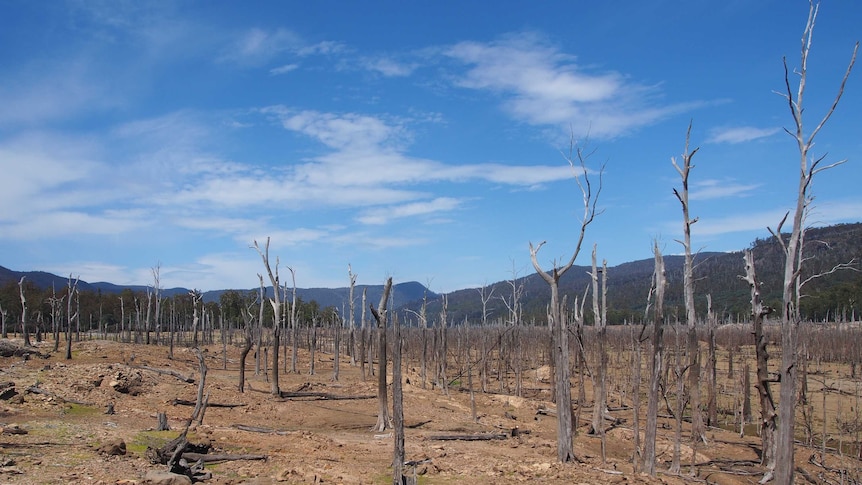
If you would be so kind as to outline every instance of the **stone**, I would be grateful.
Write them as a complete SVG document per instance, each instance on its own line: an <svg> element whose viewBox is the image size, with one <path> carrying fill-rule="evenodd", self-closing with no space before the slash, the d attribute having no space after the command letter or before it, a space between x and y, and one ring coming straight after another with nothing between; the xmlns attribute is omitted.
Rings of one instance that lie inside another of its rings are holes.
<svg viewBox="0 0 862 485"><path fill-rule="evenodd" d="M143 479L139 483L139 485L191 485L192 481L188 476L172 473L165 471L160 471L150 470L145 475Z"/></svg>

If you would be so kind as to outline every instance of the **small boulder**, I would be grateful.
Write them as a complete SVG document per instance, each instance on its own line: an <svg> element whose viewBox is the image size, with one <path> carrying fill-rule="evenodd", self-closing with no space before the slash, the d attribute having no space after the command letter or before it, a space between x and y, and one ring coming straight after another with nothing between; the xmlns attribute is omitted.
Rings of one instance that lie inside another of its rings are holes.
<svg viewBox="0 0 862 485"><path fill-rule="evenodd" d="M106 443L99 447L96 451L109 456L126 455L126 444L122 439L118 439L111 442Z"/></svg>
<svg viewBox="0 0 862 485"><path fill-rule="evenodd" d="M141 485L191 485L192 483L191 479L187 476L163 471L150 470L145 475L143 479L138 483Z"/></svg>

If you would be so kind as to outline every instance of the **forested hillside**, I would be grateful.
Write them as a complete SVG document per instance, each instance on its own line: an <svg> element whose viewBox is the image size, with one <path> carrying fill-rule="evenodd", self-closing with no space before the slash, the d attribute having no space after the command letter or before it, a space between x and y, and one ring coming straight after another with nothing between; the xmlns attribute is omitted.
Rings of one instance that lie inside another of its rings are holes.
<svg viewBox="0 0 862 485"><path fill-rule="evenodd" d="M802 311L806 318L817 321L835 318L835 311L839 312L838 318L850 319L854 311L857 318L862 314L862 274L859 270L862 259L862 222L810 229L806 234L804 253L806 259L804 279L813 275L828 272L838 264L854 262L854 270L841 270L810 281L803 290ZM711 294L715 311L727 320L746 320L749 312L749 291L747 283L738 277L744 273L743 254L741 250L728 253L699 253L696 259L696 302L701 313L706 312L706 295ZM653 259L645 259L608 268L608 316L611 324L617 324L642 319L653 271ZM770 237L752 242L758 274L762 281L764 304L780 307L783 262L781 249L777 241ZM537 275L531 274L516 280L515 287L523 286L522 304L526 321L543 321L549 296L548 286ZM683 256L664 256L668 283L665 306L667 316L683 315ZM455 322L481 320L482 307L478 289L465 289L449 294L448 313ZM585 290L590 283L589 266L575 267L560 280L560 291L568 296L570 304L577 298L583 298ZM486 294L493 290L493 297L487 306L491 320L506 315L508 311L501 297L511 300L513 291L512 282L499 282L486 287ZM438 311L437 304L429 306L429 311ZM589 322L592 317L587 309L586 318Z"/></svg>
<svg viewBox="0 0 862 485"><path fill-rule="evenodd" d="M811 280L805 287L802 308L804 317L813 320L858 318L862 311L862 223L853 223L810 229L806 235L804 254L807 259L804 278L829 271L838 264L854 262L854 270L842 270ZM696 301L702 315L706 310L706 294L712 295L714 310L726 320L746 320L749 309L749 293L747 284L739 278L743 271L742 250L728 253L699 253L696 259ZM640 320L645 308L653 271L653 259L623 263L608 269L608 315L611 325ZM47 302L53 288L60 297L66 290L69 279L43 272L17 272L0 267L0 306L14 319L20 306L17 283L23 275L30 295L44 307L44 315L51 313ZM129 313L133 310L135 299L146 300L146 286L123 287L107 283L81 283L82 315L102 316L108 323L120 319L117 296L125 295ZM783 265L781 248L772 237L752 242L758 274L762 280L763 299L767 305L779 306ZM515 288L523 287L521 301L525 322L544 322L549 293L547 285L533 273L515 280ZM394 308L405 308L404 319L410 323L420 306L423 295L427 295L429 319L440 312L441 297L415 282L405 282L394 286ZM479 287L448 293L447 317L456 324L481 321L482 309ZM668 286L665 305L668 316L683 315L683 256L665 256ZM348 305L347 287L297 289L300 300L313 306L311 310L331 308L340 311ZM484 290L491 295L487 305L489 321L494 321L508 314L503 298L511 305L513 282L502 281L490 285ZM580 266L567 273L560 282L560 291L567 296L570 304L583 297L590 280L587 266ZM203 294L203 301L217 309L225 294L256 292L250 289L210 291ZM363 289L368 289L368 303L377 304L383 285L357 285L354 297L361 298ZM161 289L162 296L180 301L187 299L189 290L183 288ZM588 309L585 317L589 323L592 318Z"/></svg>

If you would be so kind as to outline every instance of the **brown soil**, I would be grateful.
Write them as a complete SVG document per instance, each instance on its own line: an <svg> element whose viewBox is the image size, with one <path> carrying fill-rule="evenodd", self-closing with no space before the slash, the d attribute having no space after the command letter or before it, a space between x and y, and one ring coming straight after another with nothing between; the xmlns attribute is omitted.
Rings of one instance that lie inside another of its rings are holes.
<svg viewBox="0 0 862 485"><path fill-rule="evenodd" d="M149 366L199 378L198 364L191 350L177 348L171 361L166 347L129 345L108 341L75 342L73 360L64 360L62 353L50 354L50 342L36 347L49 358L0 357L0 381L13 382L18 395L0 402L0 483L137 483L148 470L163 470L163 465L152 465L145 455L146 446L158 447L182 431L193 407L171 404L177 398L194 402L198 384L134 367ZM575 443L579 464L556 464L555 417L536 413L540 408L553 409L546 393L534 391L535 398L476 393L477 422L472 421L469 393L452 388L447 396L438 390L421 388L415 369L408 369L405 387L406 459L427 461L415 467L420 483L514 483L540 481L546 483L689 483L693 481L724 484L757 483L763 471L757 464L760 438L717 429L708 431L708 444L697 449L697 479L690 478L691 447L682 444L683 477L661 473L655 478L632 472L632 437L630 409L613 412L627 421L607 434L607 462L602 464L599 438L586 435L590 411L583 410ZM250 355L246 393L237 392L238 350L230 348L225 371L221 345L204 348L208 370L206 385L211 404L242 404L234 408L208 407L202 424L191 426L190 441L212 443L213 452L235 454L265 454L267 461L230 461L206 466L213 476L207 484L269 483L391 483L392 434L369 431L376 421L377 399L347 399L275 398L269 393L270 385L263 375L255 375ZM308 354L300 354L303 374L281 373L280 390L328 393L339 396L366 396L376 394L375 380L361 381L359 369L342 360L340 381L332 382L332 355L317 353L316 375L307 375ZM659 431L659 468L666 471L672 453L672 424L667 420ZM509 433L518 427L520 436L491 441L441 441L433 438L442 435ZM837 479L838 475L807 462L815 450L798 446L797 463L815 482L819 474ZM119 438L126 443L126 455L108 456L97 449ZM166 412L172 431L155 432L158 412ZM110 384L131 378L131 392L120 393ZM237 425L266 428L279 433L260 433L237 429ZM827 455L826 466L840 467L839 457ZM530 385L541 389L535 370ZM48 394L27 392L32 385ZM116 414L104 414L110 402ZM801 473L798 483L808 483Z"/></svg>

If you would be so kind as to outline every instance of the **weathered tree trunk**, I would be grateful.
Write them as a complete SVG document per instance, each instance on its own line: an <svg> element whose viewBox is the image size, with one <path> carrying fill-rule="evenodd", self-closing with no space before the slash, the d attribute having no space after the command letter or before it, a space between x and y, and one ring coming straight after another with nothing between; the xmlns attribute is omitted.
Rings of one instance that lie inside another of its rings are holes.
<svg viewBox="0 0 862 485"><path fill-rule="evenodd" d="M657 415L659 399L659 389L662 372L663 356L663 312L664 294L666 282L664 264L657 240L654 245L655 265L654 280L655 300L653 320L652 352L650 358L650 383L643 455L644 471L652 476L656 475L656 445Z"/></svg>
<svg viewBox="0 0 862 485"><path fill-rule="evenodd" d="M786 242L782 233L782 227L789 214L787 214L772 233L784 252L785 257L781 317L781 335L782 357L779 371L780 387L779 414L782 420L777 433L775 478L778 483L792 483L794 479L794 432L797 377L798 373L797 356L798 330L801 319L799 308L802 287L812 278L823 275L816 275L805 280L801 279L803 260L803 243L806 220L813 198L809 192L814 176L818 173L844 163L843 160L824 167L818 167L825 157L809 160L809 153L814 144L814 139L832 115L843 94L844 88L854 65L859 45L857 41L833 103L815 128L806 134L803 128L803 99L807 78L808 58L819 5L811 0L808 17L801 41L801 64L795 71L799 76L796 94L792 92L786 57L784 61L786 92L785 96L794 122L793 130L786 130L795 136L799 152L799 174L796 204L792 218L792 229ZM838 264L832 271L850 266Z"/></svg>
<svg viewBox="0 0 862 485"><path fill-rule="evenodd" d="M66 342L66 349L65 360L72 360L72 322L79 317L78 312L72 314L72 298L76 295L79 278L73 281L70 273L68 281L67 308Z"/></svg>
<svg viewBox="0 0 862 485"><path fill-rule="evenodd" d="M602 463L606 462L604 419L608 415L607 406L607 369L608 359L606 347L607 341L606 316L605 310L600 306L599 283L599 272L596 259L596 245L594 245L592 253L592 269L591 273L592 287L592 304L595 326L597 330L597 347L599 362L594 390L594 403L591 433L601 437L601 447ZM607 266L605 261L602 270L602 287L606 292L606 274ZM606 304L606 293L602 301Z"/></svg>
<svg viewBox="0 0 862 485"><path fill-rule="evenodd" d="M22 305L21 320L22 336L23 334L24 345L28 347L32 345L30 339L29 332L27 324L28 318L28 310L27 303L24 290L24 283L26 277L22 276L18 283L20 300Z"/></svg>
<svg viewBox="0 0 862 485"><path fill-rule="evenodd" d="M397 314L393 317L393 336L394 340L393 347L393 414L394 436L393 471L393 483L396 485L404 484L403 465L405 461L405 442L403 396L402 387L402 340L400 324Z"/></svg>
<svg viewBox="0 0 862 485"><path fill-rule="evenodd" d="M268 252L270 239L268 237L264 251L261 250L255 240L254 247L261 257L270 280L273 287L273 298L269 300L273 309L273 339L272 346L273 362L271 388L271 394L275 396L280 396L279 381L278 357L279 351L279 341L281 326L281 309L280 290L281 288L278 273L279 262L277 257L275 272L271 269Z"/></svg>
<svg viewBox="0 0 862 485"><path fill-rule="evenodd" d="M716 330L716 318L713 312L711 295L707 294L707 332L708 352L707 359L709 378L707 402L707 426L717 426L717 363L715 334Z"/></svg>
<svg viewBox="0 0 862 485"><path fill-rule="evenodd" d="M390 276L386 281L381 299L377 309L372 306L370 308L372 313L377 323L378 343L378 419L373 429L379 432L392 427L392 422L389 415L387 392L387 343L386 339L388 312L387 307L392 284L392 279Z"/></svg>
<svg viewBox="0 0 862 485"><path fill-rule="evenodd" d="M772 478L776 463L776 442L777 416L775 406L770 387L771 380L768 373L768 361L767 342L763 332L763 318L772 312L771 308L763 306L760 295L760 286L756 276L753 253L749 250L744 252L744 258L746 274L745 279L749 285L751 294L751 315L755 344L757 368L757 380L756 387L758 391L761 412L760 427L760 433L762 444L761 460L768 471L760 482L764 483Z"/></svg>
<svg viewBox="0 0 862 485"><path fill-rule="evenodd" d="M674 189L674 193L681 204L683 215L683 228L684 238L682 242L684 249L684 299L686 315L688 364L687 368L689 385L688 389L692 419L691 436L691 441L693 449L692 458L692 475L696 474L694 457L696 453L698 443L705 439L704 431L703 418L700 407L700 355L697 332L697 322L694 293L694 269L691 238L691 227L698 221L697 217L691 219L689 197L689 175L693 166L691 162L698 149L697 147L689 153L689 147L691 131L690 123L687 132L684 152L682 156L682 165L677 164L676 159L672 159L672 164L681 177L682 185L682 191ZM684 379L681 374L677 379Z"/></svg>
<svg viewBox="0 0 862 485"><path fill-rule="evenodd" d="M587 228L597 214L596 205L601 189L601 170L599 178L600 184L597 192L593 195L586 165L587 154L572 139L568 161L574 170L576 160L580 163L576 180L583 196L583 212L578 239L571 257L567 263L559 267L555 263L551 272L544 271L538 262L537 255L544 242L534 247L531 242L529 246L532 264L535 270L549 286L551 295L550 304L548 311L548 324L551 334L551 348L554 376L553 380L555 401L557 406L557 444L558 460L565 463L576 460L573 444L573 412L571 394L571 377L569 344L567 323L563 317L563 310L559 293L559 280L573 265L580 251Z"/></svg>

